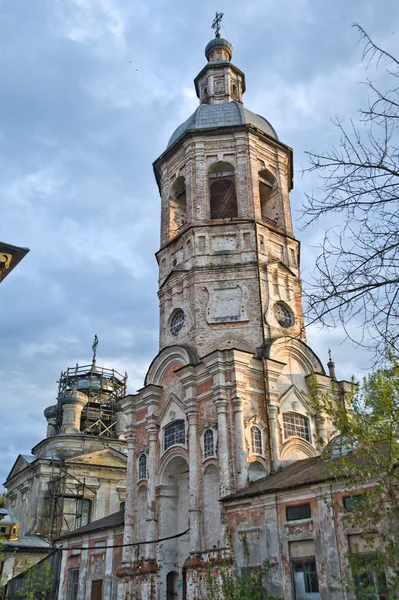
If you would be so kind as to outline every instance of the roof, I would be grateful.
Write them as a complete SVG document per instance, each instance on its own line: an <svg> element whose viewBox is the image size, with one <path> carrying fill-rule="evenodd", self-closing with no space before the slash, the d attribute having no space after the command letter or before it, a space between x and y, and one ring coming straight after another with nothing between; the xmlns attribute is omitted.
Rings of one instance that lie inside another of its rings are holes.
<svg viewBox="0 0 399 600"><path fill-rule="evenodd" d="M201 104L189 118L176 129L169 140L167 148L171 147L174 143L188 131L198 131L212 129L222 127L227 127L245 125L251 125L260 130L267 135L279 140L277 134L273 127L265 118L250 111L237 101L214 104Z"/></svg>
<svg viewBox="0 0 399 600"><path fill-rule="evenodd" d="M13 547L19 547L29 549L45 550L51 548L50 544L45 540L37 535L27 535L21 536L15 540L7 540L5 543L6 547L10 546Z"/></svg>
<svg viewBox="0 0 399 600"><path fill-rule="evenodd" d="M250 483L248 487L222 499L222 501L226 501L268 493L276 492L335 479L330 465L335 461L339 461L341 457L330 459L323 458L322 456L319 456L297 461L266 477L262 478ZM348 453L354 464L360 464L365 462L366 458L355 451Z"/></svg>
<svg viewBox="0 0 399 600"><path fill-rule="evenodd" d="M37 459L37 457L33 455L19 455L23 458L29 463L30 463Z"/></svg>
<svg viewBox="0 0 399 600"><path fill-rule="evenodd" d="M81 535L82 534L103 529L111 528L120 526L124 524L124 509L100 519L92 522L86 525L62 535L59 539L63 539Z"/></svg>

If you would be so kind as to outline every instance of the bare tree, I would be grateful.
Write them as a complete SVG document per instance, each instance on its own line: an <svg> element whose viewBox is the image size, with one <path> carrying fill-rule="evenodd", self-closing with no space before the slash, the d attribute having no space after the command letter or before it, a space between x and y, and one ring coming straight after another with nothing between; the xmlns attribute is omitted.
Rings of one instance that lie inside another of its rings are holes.
<svg viewBox="0 0 399 600"><path fill-rule="evenodd" d="M385 50L377 46L360 25L354 24L364 45L363 58L368 69L372 64L379 68L386 68L382 84L377 85L370 78L363 83L368 93L367 108L359 110L359 120L346 123L338 118L332 119L340 134L338 145L325 152L308 152L310 167L304 171L318 173L322 185L315 194L307 195L303 215L306 226L324 216L336 214L340 224L333 226L327 231L321 244L314 277L307 287L308 312L311 322L317 321L326 326L342 325L350 338L360 344L374 349L377 359L385 356L388 351L397 355L399 331L399 148L398 136L399 116L399 61Z"/></svg>

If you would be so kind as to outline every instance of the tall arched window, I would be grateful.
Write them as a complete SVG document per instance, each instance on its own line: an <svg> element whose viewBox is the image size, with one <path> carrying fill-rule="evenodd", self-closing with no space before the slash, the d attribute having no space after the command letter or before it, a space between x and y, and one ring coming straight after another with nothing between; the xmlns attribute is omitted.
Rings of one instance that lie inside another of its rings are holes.
<svg viewBox="0 0 399 600"><path fill-rule="evenodd" d="M310 436L309 420L301 414L293 412L288 412L283 414L283 420L284 434L285 438L292 437L299 437L304 439L309 442L311 441Z"/></svg>
<svg viewBox="0 0 399 600"><path fill-rule="evenodd" d="M262 455L263 454L262 443L262 434L261 429L257 426L252 426L251 429L251 450L252 454Z"/></svg>
<svg viewBox="0 0 399 600"><path fill-rule="evenodd" d="M185 178L181 176L174 181L171 191L170 198L170 237L175 237L186 222L186 191Z"/></svg>
<svg viewBox="0 0 399 600"><path fill-rule="evenodd" d="M185 424L184 420L177 420L172 422L165 426L163 431L164 451L165 451L172 446L177 445L185 445Z"/></svg>
<svg viewBox="0 0 399 600"><path fill-rule="evenodd" d="M258 174L259 182L259 191L261 208L262 220L266 222L270 222L272 224L277 225L277 221L275 211L273 210L272 201L276 191L276 180L273 174L266 169L261 169Z"/></svg>
<svg viewBox="0 0 399 600"><path fill-rule="evenodd" d="M211 219L223 219L238 217L237 201L235 185L235 172L232 164L224 162L217 162L209 169L210 203L210 213Z"/></svg>
<svg viewBox="0 0 399 600"><path fill-rule="evenodd" d="M210 429L207 429L204 433L204 459L205 459L216 456L215 455L214 430Z"/></svg>
<svg viewBox="0 0 399 600"><path fill-rule="evenodd" d="M139 471L138 476L139 474L139 480L147 479L148 478L147 471L147 456L145 453L141 453L139 457Z"/></svg>

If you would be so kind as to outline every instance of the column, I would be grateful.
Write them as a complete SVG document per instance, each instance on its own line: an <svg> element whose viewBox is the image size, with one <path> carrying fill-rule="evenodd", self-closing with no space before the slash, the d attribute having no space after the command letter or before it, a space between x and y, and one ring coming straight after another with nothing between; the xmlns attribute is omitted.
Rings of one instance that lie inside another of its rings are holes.
<svg viewBox="0 0 399 600"><path fill-rule="evenodd" d="M200 515L199 478L198 443L198 400L192 399L187 402L186 411L189 429L189 503L190 525L190 553L198 554L201 550Z"/></svg>
<svg viewBox="0 0 399 600"><path fill-rule="evenodd" d="M248 470L247 455L245 441L244 428L243 413L242 398L238 396L232 398L234 415L235 437L237 472L238 475L237 480L238 490L246 487L248 480Z"/></svg>
<svg viewBox="0 0 399 600"><path fill-rule="evenodd" d="M135 517L134 512L135 500L134 502L136 479L136 454L135 450L136 432L136 426L130 423L126 428L126 437L128 449L127 475L126 480L125 516L124 517L124 534L123 543L128 544L133 543L134 537L134 525ZM133 547L131 546L123 547L122 562L129 565L132 561L133 553Z"/></svg>
<svg viewBox="0 0 399 600"><path fill-rule="evenodd" d="M231 490L230 483L229 460L228 430L227 413L228 403L225 390L219 387L215 389L214 396L214 400L217 408L218 428L218 455L220 474L220 491L222 497L229 494Z"/></svg>
<svg viewBox="0 0 399 600"><path fill-rule="evenodd" d="M158 440L158 432L157 417L152 414L147 417L147 426L146 426L148 437L149 446L148 463L148 476L147 509L147 540L156 540L156 524L157 520L156 515L156 455ZM146 550L146 559L155 559L155 544L148 544Z"/></svg>
<svg viewBox="0 0 399 600"><path fill-rule="evenodd" d="M270 430L271 438L272 461L273 469L274 470L278 461L278 449L277 426L277 416L278 408L273 405L269 405Z"/></svg>

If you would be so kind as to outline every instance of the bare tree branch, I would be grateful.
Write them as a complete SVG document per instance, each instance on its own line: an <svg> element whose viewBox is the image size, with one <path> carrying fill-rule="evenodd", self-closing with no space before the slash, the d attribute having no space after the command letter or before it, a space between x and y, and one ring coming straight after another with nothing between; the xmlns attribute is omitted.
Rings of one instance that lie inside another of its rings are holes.
<svg viewBox="0 0 399 600"><path fill-rule="evenodd" d="M341 220L340 224L328 229L320 246L312 279L305 288L310 323L318 322L323 326L343 326L348 336L359 344L375 351L377 361L385 356L387 350L398 353L399 323L399 88L396 81L399 76L399 60L382 48L376 45L360 25L354 24L364 45L362 57L368 69L373 63L380 68L384 65L388 81L388 89L381 90L377 84L368 79L364 83L371 96L367 108L360 108L358 122L350 120L348 124L336 117L331 120L339 132L338 144L325 152L308 152L309 166L304 172L317 172L321 183L320 188L314 193L307 195L302 217L305 227L321 218L336 214Z"/></svg>

